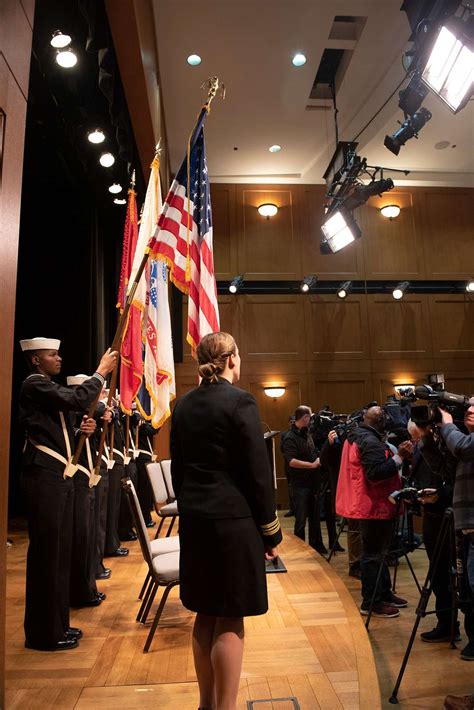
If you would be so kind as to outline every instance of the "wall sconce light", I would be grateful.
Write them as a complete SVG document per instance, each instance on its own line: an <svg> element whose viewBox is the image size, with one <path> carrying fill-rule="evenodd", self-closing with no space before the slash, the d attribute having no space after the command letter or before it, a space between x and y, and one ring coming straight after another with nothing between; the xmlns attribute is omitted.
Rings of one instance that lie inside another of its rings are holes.
<svg viewBox="0 0 474 710"><path fill-rule="evenodd" d="M257 207L260 215L265 217L268 219L276 215L278 211L277 205L270 203L265 203Z"/></svg>
<svg viewBox="0 0 474 710"><path fill-rule="evenodd" d="M391 205L387 205L381 208L380 211L383 216L391 220L399 216L401 209L398 205L392 204Z"/></svg>
<svg viewBox="0 0 474 710"><path fill-rule="evenodd" d="M393 386L396 392L399 397L406 397L414 393L415 389L415 385L413 384L398 384Z"/></svg>
<svg viewBox="0 0 474 710"><path fill-rule="evenodd" d="M346 298L350 293L352 289L352 281L349 280L340 284L337 291L337 297L342 300Z"/></svg>
<svg viewBox="0 0 474 710"><path fill-rule="evenodd" d="M285 393L287 388L283 387L265 387L264 390L265 395L271 398L276 399L282 397Z"/></svg>

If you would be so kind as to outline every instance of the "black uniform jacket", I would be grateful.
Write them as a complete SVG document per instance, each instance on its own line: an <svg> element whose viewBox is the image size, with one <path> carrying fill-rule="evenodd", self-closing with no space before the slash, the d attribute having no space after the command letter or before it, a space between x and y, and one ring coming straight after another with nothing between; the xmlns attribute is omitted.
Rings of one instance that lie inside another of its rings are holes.
<svg viewBox="0 0 474 710"><path fill-rule="evenodd" d="M85 412L102 388L102 381L97 377L91 377L74 389L61 386L45 376L38 374L33 374L26 378L22 385L19 401L19 420L25 430L26 436L36 443L48 447L67 458L67 452L59 412L63 411L72 453L75 449L74 418L73 413L78 411ZM45 453L40 451L27 441L23 459L23 468L36 465L56 471L64 471L64 464Z"/></svg>
<svg viewBox="0 0 474 710"><path fill-rule="evenodd" d="M267 546L272 548L282 540L280 524L276 515L271 471L261 428L259 415L254 396L232 385L222 377L214 383L203 380L202 384L178 400L173 412L171 431L171 473L180 513L207 518L239 518L253 516Z"/></svg>

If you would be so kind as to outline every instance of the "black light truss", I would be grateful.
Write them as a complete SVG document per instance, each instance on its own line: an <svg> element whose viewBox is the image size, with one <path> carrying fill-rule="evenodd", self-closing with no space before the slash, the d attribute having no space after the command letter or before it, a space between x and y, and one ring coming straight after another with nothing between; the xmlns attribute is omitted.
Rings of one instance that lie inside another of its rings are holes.
<svg viewBox="0 0 474 710"><path fill-rule="evenodd" d="M319 295L336 295L343 279L322 281L318 279L317 283L312 287L310 293L305 293L300 290L301 280L292 281L272 280L250 281L246 279L236 295L271 295L292 294L304 297ZM466 292L466 285L467 279L452 281L420 281L410 280L410 286L409 295L418 294L458 294L471 295ZM353 280L351 293L349 297L359 294L384 294L391 295L395 287L399 284L399 280L375 280L361 281ZM217 281L217 288L218 294L229 295L229 281Z"/></svg>

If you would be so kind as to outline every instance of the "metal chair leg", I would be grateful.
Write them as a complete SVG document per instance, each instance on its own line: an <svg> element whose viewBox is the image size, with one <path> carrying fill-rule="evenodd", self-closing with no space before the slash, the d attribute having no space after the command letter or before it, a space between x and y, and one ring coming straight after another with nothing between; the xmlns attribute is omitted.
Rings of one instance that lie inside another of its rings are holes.
<svg viewBox="0 0 474 710"><path fill-rule="evenodd" d="M154 539L157 539L159 536L161 529L162 529L165 518L163 517L162 516L158 527L157 528Z"/></svg>
<svg viewBox="0 0 474 710"><path fill-rule="evenodd" d="M168 597L169 593L173 587L180 583L178 581L174 581L167 585L164 591L161 599L160 604L156 613L155 618L151 627L144 648L143 653L147 653L149 649L155 633L164 608L166 601Z"/></svg>
<svg viewBox="0 0 474 710"><path fill-rule="evenodd" d="M149 581L150 577L150 573L148 570L148 572L143 583L141 590L138 597L139 600L142 600L143 596L144 593Z"/></svg>
<svg viewBox="0 0 474 710"><path fill-rule="evenodd" d="M169 537L171 533L174 523L176 519L176 516L172 516L172 518L167 531L166 537Z"/></svg>
<svg viewBox="0 0 474 710"><path fill-rule="evenodd" d="M145 593L139 610L136 619L137 623L142 620L143 613L145 609L149 599L150 594L153 588L156 584L155 579L151 578Z"/></svg>
<svg viewBox="0 0 474 710"><path fill-rule="evenodd" d="M148 598L147 603L144 610L142 615L140 621L143 625L145 624L151 607L155 598L158 589L160 585L155 580L154 585Z"/></svg>

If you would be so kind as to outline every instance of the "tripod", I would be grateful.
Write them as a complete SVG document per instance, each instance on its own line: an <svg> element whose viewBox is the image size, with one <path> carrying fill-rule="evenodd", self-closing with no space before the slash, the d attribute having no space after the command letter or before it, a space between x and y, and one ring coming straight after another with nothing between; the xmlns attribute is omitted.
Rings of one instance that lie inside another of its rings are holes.
<svg viewBox="0 0 474 710"><path fill-rule="evenodd" d="M416 610L416 618L404 656L396 682L389 700L390 704L398 704L398 700L397 696L409 658L421 618L435 612L427 612L426 610L432 590L432 582L437 569L439 560L443 546L447 536L449 536L449 545L451 561L451 569L453 569L453 547L454 543L453 526L452 522L453 518L453 512L452 508L447 508L444 514L436 544L423 587L420 591L420 598ZM456 594L455 583L452 586L451 647L455 649L454 636L455 638L456 614L457 607L456 600Z"/></svg>
<svg viewBox="0 0 474 710"><path fill-rule="evenodd" d="M397 501L396 516L390 544L384 553L381 560L378 571L373 593L368 611L367 618L365 624L367 630L368 630L374 607L375 599L386 560L391 555L396 555L394 575L394 581L392 587L393 591L395 587L400 554L404 556L420 595L422 590L419 583L412 565L408 557L408 551L414 550L413 533L413 528L412 517L408 518L408 534L411 535L411 545L409 541L408 548L403 544L403 535L405 523L404 519L400 514L400 507L403 501L400 497ZM400 538L401 542L401 548L394 549L393 542ZM400 520L404 520L400 528Z"/></svg>

